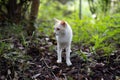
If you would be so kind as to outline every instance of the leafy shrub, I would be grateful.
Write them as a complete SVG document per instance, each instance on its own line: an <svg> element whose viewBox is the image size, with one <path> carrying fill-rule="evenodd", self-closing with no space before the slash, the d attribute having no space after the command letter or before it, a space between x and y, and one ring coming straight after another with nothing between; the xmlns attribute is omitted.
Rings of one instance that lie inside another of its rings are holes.
<svg viewBox="0 0 120 80"><path fill-rule="evenodd" d="M115 45L119 44L120 37L118 35L120 34L119 30L120 32L119 22L120 24L120 19L118 19L120 16L120 15L116 14L117 15L111 16L102 17L98 20L94 20L87 18L89 19L78 20L80 19L75 20L74 23L76 24L73 24L73 29L75 36L74 35L74 40L75 42L79 42L84 45L87 44L91 44L91 46L95 48L95 50L99 49L103 49L105 53L106 54L110 54L113 50L114 52L115 46Z"/></svg>

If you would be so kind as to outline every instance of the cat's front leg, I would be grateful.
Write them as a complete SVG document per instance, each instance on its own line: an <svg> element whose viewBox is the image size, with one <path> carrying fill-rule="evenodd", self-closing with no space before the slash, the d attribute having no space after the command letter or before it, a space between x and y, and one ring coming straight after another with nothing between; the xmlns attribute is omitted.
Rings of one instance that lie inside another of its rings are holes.
<svg viewBox="0 0 120 80"><path fill-rule="evenodd" d="M70 60L70 54L71 50L69 45L66 49L66 60L67 66L71 66L72 64Z"/></svg>
<svg viewBox="0 0 120 80"><path fill-rule="evenodd" d="M57 58L57 63L61 63L62 61L62 59L61 54L62 56L61 52L62 54L62 49L58 43L57 48L57 56L58 60Z"/></svg>

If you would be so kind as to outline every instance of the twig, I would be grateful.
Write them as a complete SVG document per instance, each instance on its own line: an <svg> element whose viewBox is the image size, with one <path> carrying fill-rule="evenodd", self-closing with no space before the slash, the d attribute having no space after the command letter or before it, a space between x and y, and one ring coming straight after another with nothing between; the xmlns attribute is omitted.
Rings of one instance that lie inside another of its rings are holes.
<svg viewBox="0 0 120 80"><path fill-rule="evenodd" d="M120 59L119 60L120 56L119 54L116 59L115 60L115 61L119 61Z"/></svg>
<svg viewBox="0 0 120 80"><path fill-rule="evenodd" d="M59 80L58 79L54 73L51 69L50 65L49 67L45 60L43 57L43 60L48 69L50 69L50 70L52 74L55 78L55 80Z"/></svg>
<svg viewBox="0 0 120 80"><path fill-rule="evenodd" d="M49 68L50 69L52 67L49 67L44 58L43 60L44 62L48 69Z"/></svg>
<svg viewBox="0 0 120 80"><path fill-rule="evenodd" d="M9 41L13 39L11 38L7 39L0 40L0 42Z"/></svg>
<svg viewBox="0 0 120 80"><path fill-rule="evenodd" d="M32 75L32 79L34 79L41 75L41 73L37 73L39 74L35 74L33 77Z"/></svg>

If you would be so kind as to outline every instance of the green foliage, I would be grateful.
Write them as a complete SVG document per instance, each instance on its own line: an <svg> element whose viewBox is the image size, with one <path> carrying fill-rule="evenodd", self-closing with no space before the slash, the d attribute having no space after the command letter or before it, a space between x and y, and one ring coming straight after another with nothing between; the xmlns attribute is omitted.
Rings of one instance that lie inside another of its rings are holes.
<svg viewBox="0 0 120 80"><path fill-rule="evenodd" d="M44 0L42 1L41 2L40 9L40 13L38 13L38 19L41 19L39 20L38 21L38 26L39 24L38 31L39 31L44 33L48 35L51 35L49 34L53 32L53 27L54 23L53 18L56 18L65 20L65 19L70 17L73 18L73 15L72 17L70 16L72 12L73 11L68 10L68 6L67 5L63 5L63 4L56 0L54 2L54 4L52 0L50 1ZM65 16L67 17L62 17Z"/></svg>
<svg viewBox="0 0 120 80"><path fill-rule="evenodd" d="M40 9L41 12L43 12L38 14L38 18L41 18L41 16L43 20L47 20L45 19L50 20L52 20L50 19L56 16L59 18L60 18L64 15L66 15L62 13L68 12L65 10L68 8L57 1L54 1L54 4L52 0L48 2L46 1L48 0L45 0L40 2L42 3ZM58 15L59 15L59 16L58 17Z"/></svg>
<svg viewBox="0 0 120 80"><path fill-rule="evenodd" d="M3 54L3 52L5 48L6 44L4 42L0 42L0 58Z"/></svg>
<svg viewBox="0 0 120 80"><path fill-rule="evenodd" d="M105 53L106 54L110 53L115 49L115 45L119 43L120 37L119 38L120 31L119 33L120 29L119 25L120 20L119 22L120 19L118 19L120 16L120 15L116 14L118 15L114 15L114 17L108 16L102 18L102 17L98 20L84 19L86 20L82 19L84 20L78 20L74 21L76 22L74 26L73 24L73 30L78 30L73 34L75 34L74 41L78 42L79 40L83 45L85 44L89 44L94 45L91 47L94 47L96 51L98 49L103 49ZM76 26L80 27L79 26L81 27L76 29Z"/></svg>
<svg viewBox="0 0 120 80"><path fill-rule="evenodd" d="M88 58L84 52L81 51L77 53L82 57L85 62L86 60L87 62Z"/></svg>

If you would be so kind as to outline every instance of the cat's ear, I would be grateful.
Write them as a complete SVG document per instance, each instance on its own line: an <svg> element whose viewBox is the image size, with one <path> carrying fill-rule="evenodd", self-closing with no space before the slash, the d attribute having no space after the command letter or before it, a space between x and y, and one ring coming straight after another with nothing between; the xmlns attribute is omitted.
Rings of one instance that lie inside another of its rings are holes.
<svg viewBox="0 0 120 80"><path fill-rule="evenodd" d="M53 18L55 23L59 22L61 20L59 20L55 18Z"/></svg>
<svg viewBox="0 0 120 80"><path fill-rule="evenodd" d="M59 23L65 27L66 23L65 21L61 21L61 23Z"/></svg>

